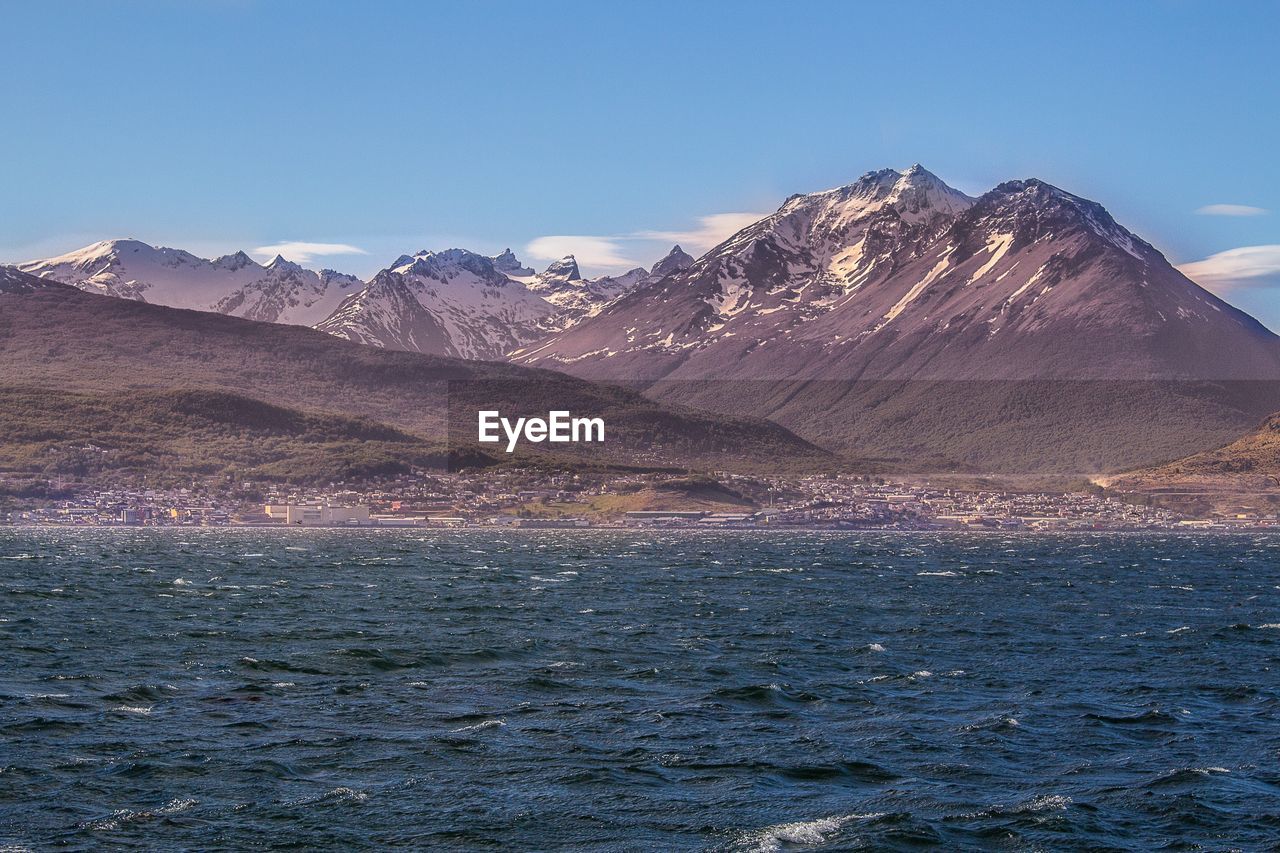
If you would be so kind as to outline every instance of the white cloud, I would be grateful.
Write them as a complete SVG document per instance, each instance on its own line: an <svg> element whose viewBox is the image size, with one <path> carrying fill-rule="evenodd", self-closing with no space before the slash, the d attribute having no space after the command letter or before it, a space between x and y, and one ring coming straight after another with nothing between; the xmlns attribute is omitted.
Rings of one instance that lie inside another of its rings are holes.
<svg viewBox="0 0 1280 853"><path fill-rule="evenodd" d="M735 233L769 215L765 213L745 212L728 212L699 217L697 226L690 230L674 231L649 231L639 232L631 236L644 239L661 240L679 244L693 255L701 255Z"/></svg>
<svg viewBox="0 0 1280 853"><path fill-rule="evenodd" d="M300 264L308 264L313 258L343 255L367 255L366 251L358 247L347 244L297 241L287 241L253 249L251 254L269 259L280 255L293 262Z"/></svg>
<svg viewBox="0 0 1280 853"><path fill-rule="evenodd" d="M534 238L526 247L526 253L535 259L549 261L557 260L568 255L574 255L580 266L603 268L610 271L631 269L642 264L624 255L618 238L582 235L558 235Z"/></svg>
<svg viewBox="0 0 1280 853"><path fill-rule="evenodd" d="M1280 286L1280 245L1262 245L1236 248L1214 254L1205 259L1180 265L1179 270L1193 280L1207 288L1219 292L1240 288Z"/></svg>
<svg viewBox="0 0 1280 853"><path fill-rule="evenodd" d="M1249 205L1233 204L1211 204L1197 209L1196 213L1203 215L1237 217L1259 216L1269 212L1264 208Z"/></svg>
<svg viewBox="0 0 1280 853"><path fill-rule="evenodd" d="M692 228L684 230L648 230L615 235L559 235L538 237L527 244L524 252L536 261L551 261L573 254L586 276L597 272L616 273L639 267L648 267L670 250L672 244L680 244L684 250L698 257L736 232L768 215L763 213L743 212L727 212L700 217Z"/></svg>

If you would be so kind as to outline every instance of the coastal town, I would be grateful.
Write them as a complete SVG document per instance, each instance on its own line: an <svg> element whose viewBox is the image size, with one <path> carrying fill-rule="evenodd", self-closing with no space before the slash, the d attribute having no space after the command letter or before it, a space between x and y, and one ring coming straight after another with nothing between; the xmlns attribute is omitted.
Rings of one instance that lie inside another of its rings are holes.
<svg viewBox="0 0 1280 853"><path fill-rule="evenodd" d="M940 529L1073 530L1246 529L1280 527L1278 515L1252 512L1198 518L1133 499L1123 500L1096 490L1055 493L943 487L926 483L892 483L876 477L843 475L775 478L718 473L696 477L670 474L588 475L505 468L464 474L413 473L370 484L334 484L326 488L304 488L249 482L214 488L197 483L175 488L121 488L96 491L0 510L0 523L16 525L385 528L629 528L648 527L710 529L936 530Z"/></svg>

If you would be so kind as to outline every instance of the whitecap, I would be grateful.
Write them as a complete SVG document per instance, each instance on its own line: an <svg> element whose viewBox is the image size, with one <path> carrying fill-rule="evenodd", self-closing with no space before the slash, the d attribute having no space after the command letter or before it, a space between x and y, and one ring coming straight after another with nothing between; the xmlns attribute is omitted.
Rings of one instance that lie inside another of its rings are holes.
<svg viewBox="0 0 1280 853"><path fill-rule="evenodd" d="M867 814L852 814L827 817L812 820L778 824L748 833L740 840L750 850L762 852L783 850L788 845L822 845L849 823L881 817L884 813L869 813Z"/></svg>
<svg viewBox="0 0 1280 853"><path fill-rule="evenodd" d="M958 577L959 573L949 570L945 570L947 571L919 572L918 571L917 576L948 577Z"/></svg>
<svg viewBox="0 0 1280 853"><path fill-rule="evenodd" d="M1063 810L1072 803L1072 798L1061 795L1038 795L1026 801L1009 806L997 805L983 811L962 815L967 818L983 818L1001 815L1011 815Z"/></svg>
<svg viewBox="0 0 1280 853"><path fill-rule="evenodd" d="M494 728L504 727L506 725L503 720L495 719L483 721L472 725L465 726L451 730L452 733L465 733L484 730Z"/></svg>

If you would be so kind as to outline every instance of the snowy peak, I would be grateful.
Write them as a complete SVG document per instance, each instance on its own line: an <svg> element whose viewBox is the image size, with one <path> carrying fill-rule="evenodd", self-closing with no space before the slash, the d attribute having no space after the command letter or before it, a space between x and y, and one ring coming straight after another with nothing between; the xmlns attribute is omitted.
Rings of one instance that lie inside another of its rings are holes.
<svg viewBox="0 0 1280 853"><path fill-rule="evenodd" d="M658 278L687 269L694 264L695 259L687 253L677 243L666 256L654 264L650 271L651 276Z"/></svg>
<svg viewBox="0 0 1280 853"><path fill-rule="evenodd" d="M300 272L304 269L300 265L286 260L282 255L277 254L274 259L267 264L265 268L274 272Z"/></svg>
<svg viewBox="0 0 1280 853"><path fill-rule="evenodd" d="M101 241L48 260L27 262L19 265L20 269L38 274L45 269L55 267L84 272L100 272L109 267L117 267L130 262L172 267L201 263L201 259L182 250L152 246L134 238Z"/></svg>
<svg viewBox="0 0 1280 853"><path fill-rule="evenodd" d="M947 185L939 178L916 163L900 175L890 190L888 201L903 217L918 217L934 215L955 216L972 206L974 199Z"/></svg>
<svg viewBox="0 0 1280 853"><path fill-rule="evenodd" d="M1015 250L1032 243L1077 238L1092 244L1100 244L1111 250L1118 250L1136 261L1164 263L1164 259L1157 250L1119 224L1101 204L1070 193L1038 179L1003 182L979 199L969 214L957 222L956 228L962 237L975 230L1010 234Z"/></svg>
<svg viewBox="0 0 1280 853"><path fill-rule="evenodd" d="M236 271L256 264L244 251L238 251L232 254L221 256L213 261L214 266L223 269L230 271Z"/></svg>
<svg viewBox="0 0 1280 853"><path fill-rule="evenodd" d="M518 259L509 247L492 259L495 269L513 278L520 278L532 276L537 273L534 269L524 266Z"/></svg>
<svg viewBox="0 0 1280 853"><path fill-rule="evenodd" d="M180 308L211 311L271 322L311 324L326 317L360 282L352 276L318 274L278 257L265 267L241 251L209 261L182 250L155 246L133 239L102 241L58 257L21 264L22 271L95 293Z"/></svg>
<svg viewBox="0 0 1280 853"><path fill-rule="evenodd" d="M359 342L382 347L476 359L495 359L542 333L540 325L556 308L530 291L520 279L506 271L523 269L509 250L493 258L457 247L436 252L426 250L398 257L392 266L379 272L362 290L346 299L332 314L316 325L318 329Z"/></svg>
<svg viewBox="0 0 1280 853"><path fill-rule="evenodd" d="M569 255L551 263L541 275L544 280L557 280L566 282L583 280L579 268L575 256Z"/></svg>
<svg viewBox="0 0 1280 853"><path fill-rule="evenodd" d="M825 191L790 197L779 210L779 214L796 213L810 213L823 222L845 224L891 211L907 221L917 222L935 217L954 217L973 204L974 199L951 187L917 163L902 173L893 169L882 169L866 173L853 183Z"/></svg>

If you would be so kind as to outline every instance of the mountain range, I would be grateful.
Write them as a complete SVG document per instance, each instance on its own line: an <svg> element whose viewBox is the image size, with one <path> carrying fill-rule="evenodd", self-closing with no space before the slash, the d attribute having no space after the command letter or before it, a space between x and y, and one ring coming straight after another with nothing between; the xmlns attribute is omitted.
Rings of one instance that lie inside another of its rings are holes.
<svg viewBox="0 0 1280 853"><path fill-rule="evenodd" d="M1224 445L1280 407L1280 340L1257 321L1190 281L1148 243L1115 221L1101 205L1035 179L1009 181L973 198L919 166L869 172L845 187L789 197L774 213L732 235L696 260L678 247L650 268L586 280L571 255L536 273L508 250L494 257L459 249L403 255L364 283L331 271L311 272L279 258L263 267L241 253L210 261L132 241L104 242L58 258L22 264L21 270L95 293L315 328L372 347L475 360L502 360L622 384L655 400L736 417L763 417L824 448L908 472L1096 474L1167 461Z"/></svg>
<svg viewBox="0 0 1280 853"><path fill-rule="evenodd" d="M460 248L401 256L366 282L332 270L311 271L280 256L263 266L241 251L209 261L179 249L157 247L132 239L102 241L61 256L18 264L18 270L89 292L167 306L213 312L269 322L309 326L358 342L389 349L474 359L498 359L510 351L598 312L602 307L652 277L667 274L694 262L678 245L650 271L639 267L617 277L582 278L572 255L555 262L540 274L522 265L509 249L492 258Z"/></svg>

